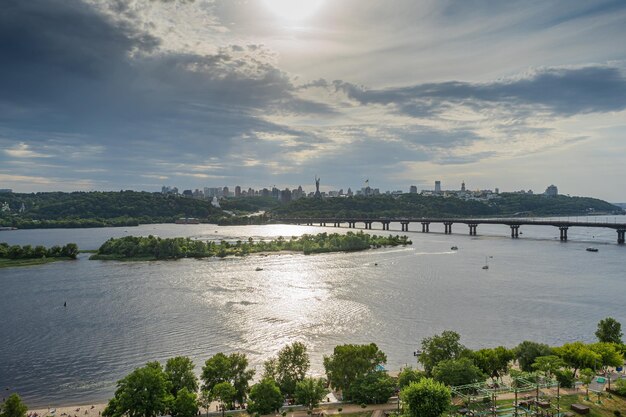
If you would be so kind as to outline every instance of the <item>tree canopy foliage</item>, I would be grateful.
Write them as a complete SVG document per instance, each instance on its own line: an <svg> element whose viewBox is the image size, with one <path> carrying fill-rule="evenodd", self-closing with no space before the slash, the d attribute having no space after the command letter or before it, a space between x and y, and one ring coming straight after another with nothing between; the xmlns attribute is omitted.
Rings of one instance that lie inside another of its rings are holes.
<svg viewBox="0 0 626 417"><path fill-rule="evenodd" d="M437 381L449 386L456 386L476 383L484 381L486 377L478 366L477 367L471 359L464 357L456 359L444 360L437 363L432 371L433 378Z"/></svg>
<svg viewBox="0 0 626 417"><path fill-rule="evenodd" d="M351 393L350 388L357 379L364 376L369 373L376 371L377 367L385 363L387 359L385 353L379 350L376 344L372 343L367 345L356 345L350 344L335 346L332 356L324 356L324 366L329 383L334 388L343 392L344 398L349 398Z"/></svg>
<svg viewBox="0 0 626 417"><path fill-rule="evenodd" d="M310 409L317 407L322 400L327 394L328 392L325 381L320 378L305 378L297 383L295 390L295 403L304 405Z"/></svg>
<svg viewBox="0 0 626 417"><path fill-rule="evenodd" d="M196 376L193 371L195 366L190 358L179 356L167 360L165 368L165 373L168 379L170 387L170 393L175 397L179 391L185 388L191 393L195 393L198 389L198 381Z"/></svg>
<svg viewBox="0 0 626 417"><path fill-rule="evenodd" d="M228 242L223 240L219 243L211 241L204 241L188 238L162 238L153 236L141 237L127 236L120 238L112 238L105 242L90 259L131 259L135 258L146 259L174 259L190 257L194 258L236 256L243 256L251 253L285 251L294 251L306 254L342 251L355 251L388 246L408 245L413 243L405 236L383 236L371 235L361 232L357 233L349 232L344 235L335 233L331 234L323 233L315 235L303 235L299 237L292 237L288 240L282 237L269 241L253 241L251 237L246 241Z"/></svg>
<svg viewBox="0 0 626 417"><path fill-rule="evenodd" d="M30 245L19 246L21 245L11 245L11 246L4 242L0 243L0 258L11 259L28 259L51 258L65 258L76 259L79 253L78 246L74 243L69 243L61 247L57 245L47 248L40 245L33 247Z"/></svg>
<svg viewBox="0 0 626 417"><path fill-rule="evenodd" d="M249 397L248 410L251 413L257 413L262 415L277 412L279 408L283 405L283 397L278 386L277 386L276 382L270 379L264 379L252 386Z"/></svg>
<svg viewBox="0 0 626 417"><path fill-rule="evenodd" d="M349 395L352 401L363 404L381 404L386 403L394 392L396 387L395 381L384 371L374 371L358 377L351 385Z"/></svg>
<svg viewBox="0 0 626 417"><path fill-rule="evenodd" d="M14 394L9 395L7 399L0 405L0 417L26 417L26 413L28 408L22 401L19 395L14 393Z"/></svg>
<svg viewBox="0 0 626 417"><path fill-rule="evenodd" d="M103 417L120 417L124 416L133 417L156 417L162 415L166 412L171 401L168 391L168 386L167 377L159 363L155 362L150 362L146 366L136 369L117 383L117 388L113 398L111 399L103 412Z"/></svg>
<svg viewBox="0 0 626 417"><path fill-rule="evenodd" d="M264 363L265 371L264 376L275 380L278 384L281 390L284 395L293 396L295 392L297 383L304 380L306 374L310 367L310 361L306 345L300 342L296 342L286 346L279 351L277 357L271 358Z"/></svg>
<svg viewBox="0 0 626 417"><path fill-rule="evenodd" d="M2 194L0 202L7 202L12 212L0 213L0 225L22 228L90 227L119 226L131 226L140 224L172 222L181 217L190 217L207 220L209 216L223 214L222 210L215 208L208 201L156 193L128 191L118 192L47 192L27 194L12 193ZM25 210L20 212L23 203Z"/></svg>
<svg viewBox="0 0 626 417"><path fill-rule="evenodd" d="M422 351L418 358L423 365L427 375L432 375L433 368L441 361L459 359L463 354L468 352L467 348L460 343L460 335L453 331L445 330L440 335L436 335L422 340L421 345Z"/></svg>
<svg viewBox="0 0 626 417"><path fill-rule="evenodd" d="M414 382L400 391L400 396L407 409L407 416L412 417L439 417L448 410L451 404L451 393L450 389L441 383L429 378L423 378L418 382Z"/></svg>
<svg viewBox="0 0 626 417"><path fill-rule="evenodd" d="M611 317L607 317L599 322L597 326L597 330L595 334L599 341L599 342L603 342L621 344L623 334L621 330L621 325L618 321Z"/></svg>
<svg viewBox="0 0 626 417"><path fill-rule="evenodd" d="M202 371L201 378L204 384L203 389L213 392L214 387L218 384L225 382L231 383L235 390L234 400L241 404L245 400L248 390L250 380L253 378L255 371L248 368L248 360L245 354L235 353L228 355L222 353L218 353L206 361Z"/></svg>
<svg viewBox="0 0 626 417"><path fill-rule="evenodd" d="M514 349L515 359L517 359L520 369L525 372L532 372L533 370L532 366L536 358L542 356L548 356L552 354L552 349L548 345L539 343L532 341L523 341Z"/></svg>

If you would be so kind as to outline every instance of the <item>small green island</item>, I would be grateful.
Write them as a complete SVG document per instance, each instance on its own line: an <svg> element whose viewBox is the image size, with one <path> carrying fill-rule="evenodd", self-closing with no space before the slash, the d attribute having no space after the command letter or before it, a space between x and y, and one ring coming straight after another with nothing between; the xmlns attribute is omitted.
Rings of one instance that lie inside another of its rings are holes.
<svg viewBox="0 0 626 417"><path fill-rule="evenodd" d="M276 252L286 251L291 252L299 252L305 254L358 251L377 248L409 245L413 242L406 236L393 235L385 236L371 235L361 232L355 233L349 232L345 234L331 233L322 233L289 238L279 237L273 240L261 240L255 241L252 237L244 241L229 242L224 240L219 242L197 240L189 238L163 238L152 236L142 237L128 236L120 238L112 238L105 242L90 259L95 260L162 260L167 259L242 256L255 253Z"/></svg>
<svg viewBox="0 0 626 417"><path fill-rule="evenodd" d="M77 245L73 243L69 243L61 247L56 245L49 248L40 245L34 247L30 245L10 245L2 241L0 244L0 268L9 267L38 265L53 262L64 260L71 260L77 258L79 251Z"/></svg>

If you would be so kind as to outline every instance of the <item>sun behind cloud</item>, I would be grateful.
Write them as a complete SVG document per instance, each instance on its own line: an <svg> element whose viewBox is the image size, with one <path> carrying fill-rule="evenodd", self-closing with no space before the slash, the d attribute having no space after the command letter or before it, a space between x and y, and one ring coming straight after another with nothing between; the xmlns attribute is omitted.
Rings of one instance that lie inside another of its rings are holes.
<svg viewBox="0 0 626 417"><path fill-rule="evenodd" d="M263 0L263 2L270 11L276 15L288 21L299 21L307 18L313 15L321 6L324 2L324 0Z"/></svg>

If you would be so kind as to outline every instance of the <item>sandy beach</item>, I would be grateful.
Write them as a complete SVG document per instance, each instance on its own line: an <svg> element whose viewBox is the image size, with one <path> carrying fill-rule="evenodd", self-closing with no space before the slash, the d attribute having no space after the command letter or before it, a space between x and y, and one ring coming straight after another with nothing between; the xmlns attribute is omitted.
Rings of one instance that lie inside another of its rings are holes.
<svg viewBox="0 0 626 417"><path fill-rule="evenodd" d="M91 417L99 417L107 404L105 403L101 403L99 404L92 404L55 407L51 405L50 408L41 408L29 409L27 416L46 417L44 416L53 417L82 417L86 416Z"/></svg>

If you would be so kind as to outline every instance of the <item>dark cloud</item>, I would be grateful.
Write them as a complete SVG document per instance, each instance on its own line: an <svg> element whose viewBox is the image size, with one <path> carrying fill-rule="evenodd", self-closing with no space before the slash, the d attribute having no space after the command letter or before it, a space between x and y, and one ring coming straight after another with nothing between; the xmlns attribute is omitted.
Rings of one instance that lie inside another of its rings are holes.
<svg viewBox="0 0 626 417"><path fill-rule="evenodd" d="M123 21L114 21L78 0L6 0L0 13L0 92L0 127L12 131L6 142L27 142L34 147L98 146L103 149L89 165L110 170L101 174L112 179L132 167L134 172L149 171L154 160L181 160L189 164L199 164L211 157L229 158L245 149L268 153L260 140L252 140L258 133L298 135L294 130L266 121L260 114L331 114L333 110L323 104L298 98L289 76L271 63L272 54L261 45L234 45L218 48L216 53L208 55L159 51L160 40ZM290 144L292 148L310 146L310 138L304 136ZM280 142L273 145L273 153L279 152ZM72 161L74 167L81 165L78 161Z"/></svg>
<svg viewBox="0 0 626 417"><path fill-rule="evenodd" d="M576 114L619 111L626 109L626 78L621 69L607 66L591 66L582 68L550 68L539 70L525 77L489 83L449 82L423 84L405 87L382 89L369 89L341 81L333 81L334 88L345 93L350 98L364 104L395 105L401 112L414 116L426 116L439 113L453 105L465 105L479 108L487 106L499 105L513 109L517 106L536 106L557 116L570 116Z"/></svg>

